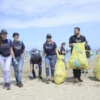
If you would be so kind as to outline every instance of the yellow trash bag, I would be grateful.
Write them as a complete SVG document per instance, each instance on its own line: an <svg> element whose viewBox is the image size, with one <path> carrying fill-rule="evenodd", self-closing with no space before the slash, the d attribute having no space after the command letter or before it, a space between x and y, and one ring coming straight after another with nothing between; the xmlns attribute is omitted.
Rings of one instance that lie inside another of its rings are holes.
<svg viewBox="0 0 100 100"><path fill-rule="evenodd" d="M94 77L98 80L100 81L100 55L97 55L97 59L98 58L93 72L94 73Z"/></svg>
<svg viewBox="0 0 100 100"><path fill-rule="evenodd" d="M66 78L67 75L66 74L65 65L63 61L61 60L65 58L64 57L63 55L57 55L58 61L57 61L55 69L54 80L56 84L60 84L64 82Z"/></svg>
<svg viewBox="0 0 100 100"><path fill-rule="evenodd" d="M79 69L88 70L89 68L88 60L87 60L86 56L85 47L85 43L74 43L73 46L74 44L73 49L73 50L70 58L68 62L67 63L67 67L70 68L75 69Z"/></svg>

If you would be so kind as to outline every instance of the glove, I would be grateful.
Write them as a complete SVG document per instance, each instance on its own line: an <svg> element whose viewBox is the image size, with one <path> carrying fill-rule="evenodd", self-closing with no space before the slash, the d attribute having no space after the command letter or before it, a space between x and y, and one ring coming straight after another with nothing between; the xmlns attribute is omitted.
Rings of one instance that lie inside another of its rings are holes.
<svg viewBox="0 0 100 100"><path fill-rule="evenodd" d="M42 61L43 62L45 62L45 58L43 56Z"/></svg>
<svg viewBox="0 0 100 100"><path fill-rule="evenodd" d="M38 63L36 66L36 69L40 68L39 67Z"/></svg>
<svg viewBox="0 0 100 100"><path fill-rule="evenodd" d="M14 57L13 61L15 65L18 65L18 62Z"/></svg>

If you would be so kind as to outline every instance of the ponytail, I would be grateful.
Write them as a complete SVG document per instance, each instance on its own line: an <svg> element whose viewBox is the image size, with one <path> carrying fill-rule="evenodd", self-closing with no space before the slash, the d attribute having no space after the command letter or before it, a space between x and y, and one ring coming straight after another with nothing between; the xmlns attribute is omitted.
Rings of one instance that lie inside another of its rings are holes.
<svg viewBox="0 0 100 100"><path fill-rule="evenodd" d="M63 45L67 45L66 44L64 41L61 45L62 48Z"/></svg>

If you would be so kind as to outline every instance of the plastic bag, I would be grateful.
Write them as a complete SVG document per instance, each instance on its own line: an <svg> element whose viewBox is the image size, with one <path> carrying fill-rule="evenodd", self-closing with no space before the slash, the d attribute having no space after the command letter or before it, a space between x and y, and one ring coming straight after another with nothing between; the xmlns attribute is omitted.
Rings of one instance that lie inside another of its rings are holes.
<svg viewBox="0 0 100 100"><path fill-rule="evenodd" d="M91 56L93 56L93 52L91 50L90 55Z"/></svg>
<svg viewBox="0 0 100 100"><path fill-rule="evenodd" d="M64 57L63 55L57 55L58 61L57 61L55 69L54 80L56 84L60 84L64 82L66 78L67 75L66 74L65 65L63 61L61 60L65 58Z"/></svg>
<svg viewBox="0 0 100 100"><path fill-rule="evenodd" d="M97 55L97 59L98 58L93 72L94 73L94 77L98 80L100 81L100 55Z"/></svg>
<svg viewBox="0 0 100 100"><path fill-rule="evenodd" d="M73 47L73 50L70 58L67 63L67 67L70 68L75 69L79 69L88 70L89 68L88 60L87 60L86 56L85 47L85 43L75 43Z"/></svg>

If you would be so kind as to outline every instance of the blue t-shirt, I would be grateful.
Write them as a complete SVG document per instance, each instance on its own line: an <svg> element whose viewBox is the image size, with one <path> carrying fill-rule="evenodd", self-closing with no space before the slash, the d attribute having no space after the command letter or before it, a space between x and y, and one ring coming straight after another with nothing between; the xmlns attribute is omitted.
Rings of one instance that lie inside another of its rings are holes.
<svg viewBox="0 0 100 100"><path fill-rule="evenodd" d="M56 50L57 46L55 42L53 42L50 44L44 43L43 48L47 56L48 55L56 55L55 48Z"/></svg>
<svg viewBox="0 0 100 100"><path fill-rule="evenodd" d="M9 39L5 39L7 40L2 40L2 43L0 47L0 54L5 57L11 56L10 55L10 49L12 46L12 41Z"/></svg>
<svg viewBox="0 0 100 100"><path fill-rule="evenodd" d="M20 57L20 55L24 52L25 46L23 42L22 41L14 42L13 40L12 46L14 53L15 57Z"/></svg>

